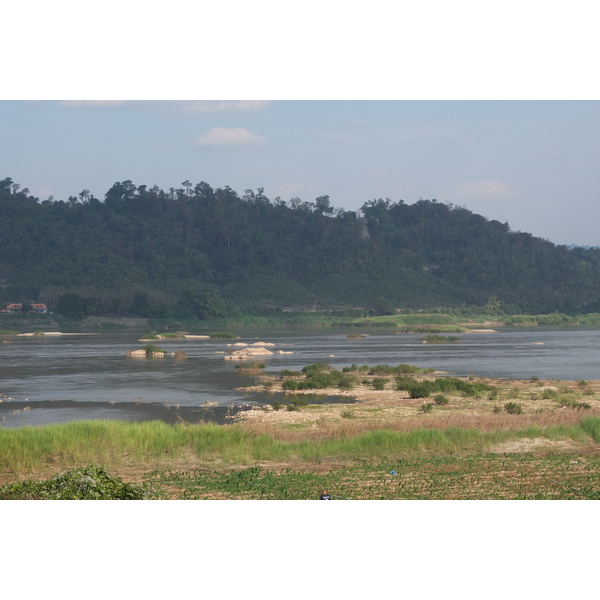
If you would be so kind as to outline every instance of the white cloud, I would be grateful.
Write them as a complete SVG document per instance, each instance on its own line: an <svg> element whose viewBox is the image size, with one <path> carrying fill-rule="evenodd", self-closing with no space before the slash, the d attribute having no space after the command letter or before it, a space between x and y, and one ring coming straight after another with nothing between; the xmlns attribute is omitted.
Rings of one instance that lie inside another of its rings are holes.
<svg viewBox="0 0 600 600"><path fill-rule="evenodd" d="M268 107L271 103L270 101L259 101L242 100L238 101L189 101L175 102L183 112L196 114L222 112L240 112L261 110Z"/></svg>
<svg viewBox="0 0 600 600"><path fill-rule="evenodd" d="M240 127L236 128L215 127L207 131L201 136L194 141L194 145L209 146L238 145L256 145L264 142L266 138Z"/></svg>
<svg viewBox="0 0 600 600"><path fill-rule="evenodd" d="M275 197L285 197L295 195L305 187L301 184L292 182L283 182L283 183L276 185L269 190L269 194Z"/></svg>
<svg viewBox="0 0 600 600"><path fill-rule="evenodd" d="M511 197L514 193L514 189L510 185L494 180L482 180L474 182L463 182L456 187L454 194L455 198L466 199L494 199Z"/></svg>
<svg viewBox="0 0 600 600"><path fill-rule="evenodd" d="M67 100L63 101L59 101L59 105L71 108L78 108L101 107L116 107L125 105L127 101L119 100Z"/></svg>
<svg viewBox="0 0 600 600"><path fill-rule="evenodd" d="M162 111L173 111L193 115L217 113L258 111L270 107L271 101L247 100L232 101L228 100L220 101L183 101L175 100L171 101L137 100L66 100L57 102L59 105L70 108L92 108L103 107L116 108L120 107L133 108L144 108Z"/></svg>

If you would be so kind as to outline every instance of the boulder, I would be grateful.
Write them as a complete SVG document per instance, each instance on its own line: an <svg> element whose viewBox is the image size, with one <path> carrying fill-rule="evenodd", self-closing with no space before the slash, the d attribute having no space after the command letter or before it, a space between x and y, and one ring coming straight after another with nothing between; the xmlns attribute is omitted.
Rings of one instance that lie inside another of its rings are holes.
<svg viewBox="0 0 600 600"><path fill-rule="evenodd" d="M223 358L226 360L240 360L252 358L256 356L265 356L274 354L269 350L265 348L260 347L258 348L246 348L239 350L233 351L228 355Z"/></svg>

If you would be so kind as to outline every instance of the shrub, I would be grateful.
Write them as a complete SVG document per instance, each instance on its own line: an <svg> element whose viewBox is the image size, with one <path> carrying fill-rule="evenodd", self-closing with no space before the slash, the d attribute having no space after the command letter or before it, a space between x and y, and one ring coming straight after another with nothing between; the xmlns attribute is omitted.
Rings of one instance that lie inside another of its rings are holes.
<svg viewBox="0 0 600 600"><path fill-rule="evenodd" d="M386 380L383 378L378 377L373 379L372 382L373 389L378 390L382 390L384 389L386 384Z"/></svg>
<svg viewBox="0 0 600 600"><path fill-rule="evenodd" d="M326 363L314 363L303 367L302 372L308 375L321 372L326 371L331 369L330 365Z"/></svg>
<svg viewBox="0 0 600 600"><path fill-rule="evenodd" d="M167 351L155 345L151 344L148 344L141 349L146 352L146 356L150 356L157 353L167 354Z"/></svg>
<svg viewBox="0 0 600 600"><path fill-rule="evenodd" d="M549 389L544 389L542 393L542 397L545 399L552 399L557 397L559 393L555 390Z"/></svg>
<svg viewBox="0 0 600 600"><path fill-rule="evenodd" d="M308 406L308 401L303 397L299 396L294 399L291 403L293 406L297 407L301 407Z"/></svg>
<svg viewBox="0 0 600 600"><path fill-rule="evenodd" d="M248 370L257 370L264 369L267 365L264 363L255 361L253 362L242 363L235 366L235 369L239 371Z"/></svg>
<svg viewBox="0 0 600 600"><path fill-rule="evenodd" d="M456 336L442 336L434 334L430 334L420 339L423 343L432 343L436 344L445 343L455 343L460 341L460 338Z"/></svg>
<svg viewBox="0 0 600 600"><path fill-rule="evenodd" d="M436 394L433 399L436 405L447 405L449 402L448 398L442 394Z"/></svg>
<svg viewBox="0 0 600 600"><path fill-rule="evenodd" d="M431 393L432 389L430 382L421 382L409 388L409 394L411 398L415 399L420 398L424 398L428 397Z"/></svg>
<svg viewBox="0 0 600 600"><path fill-rule="evenodd" d="M406 376L405 375L401 375L396 378L396 389L400 391L406 391L418 383L418 382L415 378Z"/></svg>
<svg viewBox="0 0 600 600"><path fill-rule="evenodd" d="M138 500L155 497L155 492L146 485L141 485L125 483L119 477L110 477L103 466L96 465L90 465L62 473L49 480L40 482L26 481L5 485L0 488L0 499L24 500L29 499L54 500Z"/></svg>
<svg viewBox="0 0 600 600"><path fill-rule="evenodd" d="M282 402L278 401L274 401L271 405L273 409L273 410L277 411L281 409L282 408L284 404Z"/></svg>
<svg viewBox="0 0 600 600"><path fill-rule="evenodd" d="M302 373L298 371L288 370L290 369L285 369L280 372L281 377L282 376L300 376Z"/></svg>
<svg viewBox="0 0 600 600"><path fill-rule="evenodd" d="M398 373L403 374L407 374L416 373L422 370L418 367L413 365L407 364L398 364L397 369Z"/></svg>
<svg viewBox="0 0 600 600"><path fill-rule="evenodd" d="M240 337L236 334L235 334L227 332L216 332L210 334L210 338L215 339L237 339Z"/></svg>
<svg viewBox="0 0 600 600"><path fill-rule="evenodd" d="M592 407L589 403L583 402L578 401L575 397L567 395L561 396L556 400L560 406L565 408L582 409L588 409Z"/></svg>
<svg viewBox="0 0 600 600"><path fill-rule="evenodd" d="M294 380L287 380L283 382L282 387L285 390L289 390L291 391L299 389L299 382Z"/></svg>
<svg viewBox="0 0 600 600"><path fill-rule="evenodd" d="M504 408L505 411L510 414L522 414L522 408L521 404L514 402L507 402L509 403L505 403Z"/></svg>
<svg viewBox="0 0 600 600"><path fill-rule="evenodd" d="M420 408L419 411L424 414L431 412L434 405L433 403L423 403Z"/></svg>

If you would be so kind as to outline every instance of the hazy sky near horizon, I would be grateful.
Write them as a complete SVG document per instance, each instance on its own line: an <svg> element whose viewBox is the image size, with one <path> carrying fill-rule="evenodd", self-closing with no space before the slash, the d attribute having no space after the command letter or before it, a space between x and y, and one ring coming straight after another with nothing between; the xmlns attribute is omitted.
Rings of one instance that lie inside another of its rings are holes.
<svg viewBox="0 0 600 600"><path fill-rule="evenodd" d="M229 186L241 195L247 189L263 187L268 198L313 200L327 193L333 206L356 211L368 200L384 198L411 204L423 197L466 207L474 212L559 244L600 245L600 102L596 101L324 100L234 101L25 101L0 101L0 177L10 177L42 200L51 196L64 200L86 189L101 200L114 182L130 180L136 185L180 188L186 179L194 184L205 181L215 188Z"/></svg>

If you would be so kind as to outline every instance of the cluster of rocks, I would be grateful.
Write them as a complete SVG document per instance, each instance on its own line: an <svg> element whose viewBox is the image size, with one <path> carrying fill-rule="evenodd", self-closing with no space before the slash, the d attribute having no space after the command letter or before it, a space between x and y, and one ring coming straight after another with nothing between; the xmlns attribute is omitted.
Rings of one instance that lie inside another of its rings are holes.
<svg viewBox="0 0 600 600"><path fill-rule="evenodd" d="M251 344L243 343L230 344L227 346L232 346L243 347L237 350L230 350L230 353L223 358L226 360L239 360L250 359L259 356L264 356L273 355L272 351L267 349L267 345L274 348L275 344L267 342L258 342ZM291 354L293 353L280 350L279 349L278 354Z"/></svg>
<svg viewBox="0 0 600 600"><path fill-rule="evenodd" d="M143 349L139 349L137 350L128 350L126 353L127 356L132 357L163 357L167 354L164 352L152 352L148 353Z"/></svg>

